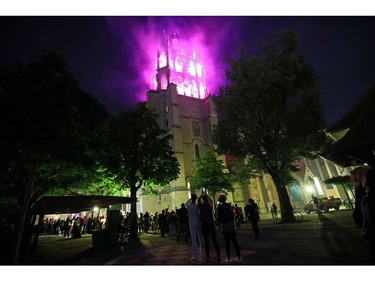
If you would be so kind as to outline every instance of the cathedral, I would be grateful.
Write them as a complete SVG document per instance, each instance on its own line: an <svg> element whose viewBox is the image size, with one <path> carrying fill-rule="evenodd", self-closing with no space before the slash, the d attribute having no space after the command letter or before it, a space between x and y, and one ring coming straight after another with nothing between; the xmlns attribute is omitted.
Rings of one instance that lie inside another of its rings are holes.
<svg viewBox="0 0 375 281"><path fill-rule="evenodd" d="M147 103L149 107L154 109L158 115L160 126L174 137L171 145L180 165L180 173L177 179L171 182L168 186L156 188L157 195L147 194L144 190L138 194L139 200L137 210L142 213L147 211L151 213L159 212L163 209L175 210L188 200L190 196L190 182L193 171L194 160L202 156L208 150L214 147L212 136L213 129L218 120L216 109L211 96L207 89L206 70L203 61L195 51L188 52L179 50L179 42L176 32L169 36L165 35L156 56L156 71L153 84L155 88L147 92ZM302 207L310 200L312 195L341 197L343 199L353 196L350 190L349 193L340 186L324 184L324 180L329 178L347 173L340 167L322 158L312 160L301 159L298 164L301 171L293 175L295 182L287 187L292 206L297 209ZM236 204L243 209L250 196L260 206L261 212L270 212L270 205L274 202L280 208L277 192L270 176L265 173L254 179L249 179L248 184L234 186L235 190L228 195L228 202ZM224 156L217 156L226 163Z"/></svg>

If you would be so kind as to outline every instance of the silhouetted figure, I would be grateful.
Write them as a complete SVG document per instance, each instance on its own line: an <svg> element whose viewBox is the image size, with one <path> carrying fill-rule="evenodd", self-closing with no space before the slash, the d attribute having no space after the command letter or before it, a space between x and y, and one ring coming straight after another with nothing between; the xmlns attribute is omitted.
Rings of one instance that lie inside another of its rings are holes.
<svg viewBox="0 0 375 281"><path fill-rule="evenodd" d="M369 251L371 264L375 264L375 171L372 169L367 169L363 178L362 184L365 188L365 194L361 201L361 208L363 216L363 220L361 237L363 238L367 245Z"/></svg>
<svg viewBox="0 0 375 281"><path fill-rule="evenodd" d="M353 183L355 187L355 204L353 212L353 219L355 223L358 227L362 227L363 221L363 216L361 208L361 203L362 199L365 194L365 189L363 185L362 181L368 168L364 166L361 166L354 169L350 172L350 179Z"/></svg>
<svg viewBox="0 0 375 281"><path fill-rule="evenodd" d="M237 241L236 230L236 226L232 209L231 204L226 202L227 199L225 195L220 195L218 199L219 203L218 204L217 212L218 218L218 224L219 222L221 232L224 238L226 254L227 258L226 263L231 263L231 241L234 247L237 257L237 262L241 263L242 259L240 253L240 248Z"/></svg>
<svg viewBox="0 0 375 281"><path fill-rule="evenodd" d="M177 241L179 241L181 236L184 237L185 244L186 243L188 243L189 227L189 218L188 211L186 208L184 203L181 203L181 208L176 211L178 219L178 226Z"/></svg>
<svg viewBox="0 0 375 281"><path fill-rule="evenodd" d="M80 228L76 222L74 222L71 233L72 234L71 238L81 238L81 235Z"/></svg>
<svg viewBox="0 0 375 281"><path fill-rule="evenodd" d="M273 218L278 218L277 209L277 207L274 201L273 204L271 206L271 213Z"/></svg>
<svg viewBox="0 0 375 281"><path fill-rule="evenodd" d="M249 207L249 220L252 226L255 236L256 239L260 237L258 223L260 219L258 206L252 198L250 198L248 199Z"/></svg>
<svg viewBox="0 0 375 281"><path fill-rule="evenodd" d="M206 258L206 263L210 262L209 257L210 259L210 237L214 245L217 256L216 262L221 263L220 253L220 249L219 244L217 240L216 228L213 215L213 206L212 201L207 194L202 194L199 199L198 204L200 210L200 214L201 228L204 241L204 245Z"/></svg>

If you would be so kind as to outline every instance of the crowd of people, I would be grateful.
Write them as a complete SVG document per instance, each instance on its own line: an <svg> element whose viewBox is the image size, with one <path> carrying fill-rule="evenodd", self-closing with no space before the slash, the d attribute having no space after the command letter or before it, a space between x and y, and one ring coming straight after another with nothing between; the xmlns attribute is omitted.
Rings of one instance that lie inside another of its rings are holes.
<svg viewBox="0 0 375 281"><path fill-rule="evenodd" d="M212 244L216 254L215 263L221 263L221 248L218 241L217 232L221 233L224 240L224 246L226 258L225 263L242 262L240 247L236 235L238 228L243 224L250 223L255 239L260 239L260 233L258 225L260 220L259 208L253 199L249 198L244 210L235 204L228 203L226 195L220 194L216 205L204 189L200 196L192 194L188 201L175 210L164 209L159 212L152 214L147 211L138 215L137 227L139 233L157 232L162 237L174 237L178 241L182 240L187 244L191 244L192 255L191 260L196 263L200 259L207 263L211 263L210 254L210 245ZM375 264L375 171L367 166L360 166L351 171L350 178L355 188L355 200L353 214L353 221L358 227L361 238L367 246L372 264ZM60 219L49 218L44 220L39 231L45 234L61 235L66 238L80 238L81 234L90 233L105 228L105 216L87 217L76 216L72 218ZM130 227L130 212L120 214L120 226L127 231ZM276 205L273 201L271 212L273 218L278 218ZM235 259L232 258L232 246L235 254Z"/></svg>
<svg viewBox="0 0 375 281"><path fill-rule="evenodd" d="M46 218L42 221L41 225L35 225L34 228L39 227L39 234L51 234L57 236L62 236L65 238L80 238L82 234L91 233L98 230L105 228L105 219L104 215L100 216L99 215L93 218L91 217L87 218L87 217L76 216L63 218ZM36 231L36 229L33 230Z"/></svg>

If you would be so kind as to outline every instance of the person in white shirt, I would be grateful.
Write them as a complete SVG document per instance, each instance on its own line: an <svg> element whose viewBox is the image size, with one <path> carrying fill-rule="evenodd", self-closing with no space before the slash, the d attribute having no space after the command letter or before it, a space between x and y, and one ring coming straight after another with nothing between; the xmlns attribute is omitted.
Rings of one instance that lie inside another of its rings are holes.
<svg viewBox="0 0 375 281"><path fill-rule="evenodd" d="M190 230L191 234L192 246L192 255L191 259L194 263L198 261L197 253L198 255L198 246L200 251L202 259L203 260L205 259L203 251L203 242L201 230L200 216L200 212L199 208L197 204L197 196L196 194L192 194L191 199L189 199L186 203L186 207L188 211L189 215ZM199 247L198 245L199 242Z"/></svg>

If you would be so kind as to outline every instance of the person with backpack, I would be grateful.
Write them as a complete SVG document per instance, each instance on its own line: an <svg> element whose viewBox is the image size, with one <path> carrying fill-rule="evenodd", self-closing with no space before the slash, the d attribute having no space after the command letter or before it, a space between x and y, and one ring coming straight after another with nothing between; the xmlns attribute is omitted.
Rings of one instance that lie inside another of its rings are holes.
<svg viewBox="0 0 375 281"><path fill-rule="evenodd" d="M226 262L228 264L232 262L231 257L231 243L232 243L237 256L237 262L242 264L242 258L240 254L240 248L237 239L237 229L231 204L226 202L227 198L223 193L218 199L218 205L217 209L218 221L220 228L222 234L224 238L226 254L227 257Z"/></svg>

